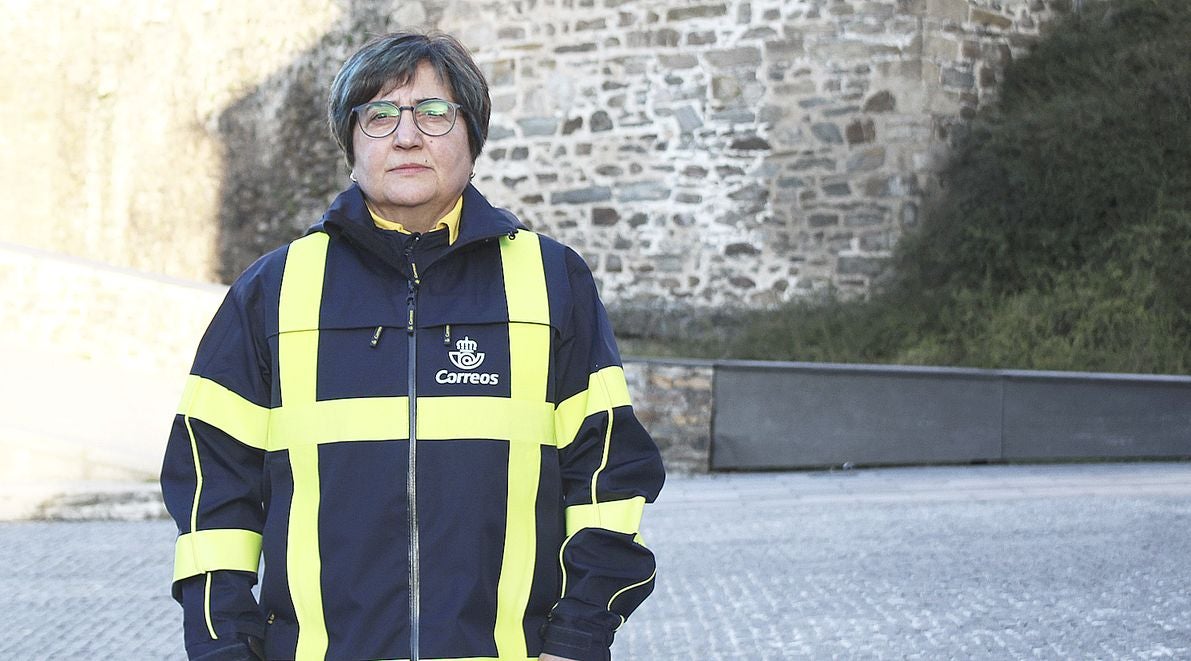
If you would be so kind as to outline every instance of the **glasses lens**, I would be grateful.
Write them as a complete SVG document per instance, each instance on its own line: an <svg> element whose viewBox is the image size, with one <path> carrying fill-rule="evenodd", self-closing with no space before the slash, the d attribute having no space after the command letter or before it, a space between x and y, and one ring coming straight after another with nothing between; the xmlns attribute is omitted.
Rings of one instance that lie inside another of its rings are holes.
<svg viewBox="0 0 1191 661"><path fill-rule="evenodd" d="M358 112L358 117L361 128L366 135L377 138L387 136L395 130L400 119L400 110L394 104L387 102L374 102L360 108Z"/></svg>
<svg viewBox="0 0 1191 661"><path fill-rule="evenodd" d="M417 104L414 109L414 117L417 127L426 134L432 136L442 135L450 131L455 121L456 115L456 107L447 101L439 99L428 99Z"/></svg>

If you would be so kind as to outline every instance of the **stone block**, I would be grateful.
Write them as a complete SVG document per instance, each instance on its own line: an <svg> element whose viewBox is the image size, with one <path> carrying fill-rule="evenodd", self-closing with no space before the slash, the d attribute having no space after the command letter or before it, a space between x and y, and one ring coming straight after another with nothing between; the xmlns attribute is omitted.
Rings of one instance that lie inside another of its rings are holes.
<svg viewBox="0 0 1191 661"><path fill-rule="evenodd" d="M698 58L691 54L677 54L673 55L663 54L658 55L658 63L663 69L672 70L682 70L694 68L698 65Z"/></svg>
<svg viewBox="0 0 1191 661"><path fill-rule="evenodd" d="M927 8L927 4L926 0L897 0L897 13L901 15L917 16L921 16L925 14Z"/></svg>
<svg viewBox="0 0 1191 661"><path fill-rule="evenodd" d="M603 29L607 27L606 19L602 18L596 18L598 19L584 20L578 20L575 24L575 32Z"/></svg>
<svg viewBox="0 0 1191 661"><path fill-rule="evenodd" d="M606 111L600 110L593 113L589 122L589 127L592 132L602 132L611 130L613 127L613 122Z"/></svg>
<svg viewBox="0 0 1191 661"><path fill-rule="evenodd" d="M632 183L619 187L617 193L617 199L622 202L645 201L655 201L668 199L671 191L669 187L660 182L651 181Z"/></svg>
<svg viewBox="0 0 1191 661"><path fill-rule="evenodd" d="M576 53L583 53L597 51L598 45L593 42L583 42L581 43L567 44L555 47L552 51L559 54Z"/></svg>
<svg viewBox="0 0 1191 661"><path fill-rule="evenodd" d="M884 224L888 218L888 211L880 208L865 207L847 212L844 217L844 227L869 227Z"/></svg>
<svg viewBox="0 0 1191 661"><path fill-rule="evenodd" d="M846 135L848 144L860 144L873 142L876 138L876 129L873 120L869 119L857 119L848 125L846 129Z"/></svg>
<svg viewBox="0 0 1191 661"><path fill-rule="evenodd" d="M893 249L895 243L895 239L892 233L887 231L880 231L863 234L859 237L861 250L871 252L885 252Z"/></svg>
<svg viewBox="0 0 1191 661"><path fill-rule="evenodd" d="M747 243L738 242L727 245L724 251L725 256L731 257L744 256L755 256L760 255L762 251L754 245Z"/></svg>
<svg viewBox="0 0 1191 661"><path fill-rule="evenodd" d="M515 62L509 59L493 61L484 67L486 77L491 87L503 87L515 84Z"/></svg>
<svg viewBox="0 0 1191 661"><path fill-rule="evenodd" d="M734 76L715 76L712 80L711 90L712 98L722 101L730 101L741 97L742 89L739 80Z"/></svg>
<svg viewBox="0 0 1191 661"><path fill-rule="evenodd" d="M579 204L608 201L612 198L612 193L610 188L605 186L594 186L585 188L562 191L551 193L550 200L551 204Z"/></svg>
<svg viewBox="0 0 1191 661"><path fill-rule="evenodd" d="M727 15L727 5L722 4L703 5L675 8L667 11L666 15L667 21L680 22L695 18L709 18Z"/></svg>
<svg viewBox="0 0 1191 661"><path fill-rule="evenodd" d="M886 266L888 261L886 258L857 256L842 256L838 259L837 266L837 272L842 275L855 275L871 277L877 276L884 272Z"/></svg>
<svg viewBox="0 0 1191 661"><path fill-rule="evenodd" d="M928 34L924 40L923 49L923 56L935 61L946 62L954 60L962 51L961 45L950 36L946 34Z"/></svg>
<svg viewBox="0 0 1191 661"><path fill-rule="evenodd" d="M836 124L827 122L820 122L812 125L811 130L812 134L821 141L828 144L843 144L844 140L843 135L839 128Z"/></svg>
<svg viewBox="0 0 1191 661"><path fill-rule="evenodd" d="M926 0L926 15L936 20L956 24L963 24L969 19L969 0Z"/></svg>
<svg viewBox="0 0 1191 661"><path fill-rule="evenodd" d="M981 66L979 70L979 86L986 89L995 87L998 81L998 73L996 67L986 66Z"/></svg>
<svg viewBox="0 0 1191 661"><path fill-rule="evenodd" d="M782 39L777 39L768 41L764 43L765 53L772 59L788 59L805 53L805 49L804 42L801 35L796 34Z"/></svg>
<svg viewBox="0 0 1191 661"><path fill-rule="evenodd" d="M721 68L742 67L759 67L762 61L760 48L751 47L741 47L730 49L708 51L704 56L708 63L715 67Z"/></svg>
<svg viewBox="0 0 1191 661"><path fill-rule="evenodd" d="M636 48L647 47L674 47L679 45L681 35L677 30L666 28L653 31L636 31L628 33L626 38L628 46Z"/></svg>
<svg viewBox="0 0 1191 661"><path fill-rule="evenodd" d="M862 107L863 111L869 113L878 113L893 112L896 108L896 100L893 94L887 90L882 90L867 98Z"/></svg>
<svg viewBox="0 0 1191 661"><path fill-rule="evenodd" d="M621 218L620 214L614 209L603 207L597 207L592 209L592 221L594 226L611 226L616 224Z"/></svg>
<svg viewBox="0 0 1191 661"><path fill-rule="evenodd" d="M794 161L787 166L791 170L798 171L819 170L834 171L836 168L836 161L825 157L804 157Z"/></svg>
<svg viewBox="0 0 1191 661"><path fill-rule="evenodd" d="M746 151L769 150L771 146L768 141L758 136L745 136L733 140L730 146L732 150Z"/></svg>
<svg viewBox="0 0 1191 661"><path fill-rule="evenodd" d="M844 197L849 196L853 193L851 187L847 180L834 179L824 181L822 188L825 195L832 197Z"/></svg>
<svg viewBox="0 0 1191 661"><path fill-rule="evenodd" d="M715 31L695 31L687 34L686 43L693 46L699 46L715 44L717 41L717 37Z"/></svg>
<svg viewBox="0 0 1191 661"><path fill-rule="evenodd" d="M862 3L859 9L858 14L866 19L871 20L875 19L882 22L892 18L897 7L887 2L875 2L871 1Z"/></svg>
<svg viewBox="0 0 1191 661"><path fill-rule="evenodd" d="M769 26L762 26L760 27L755 27L748 30L741 36L741 40L765 39L769 39L777 36L779 34Z"/></svg>
<svg viewBox="0 0 1191 661"><path fill-rule="evenodd" d="M992 28L998 30L1007 30L1013 27L1013 20L998 12L988 10L979 8L971 8L969 21L983 27Z"/></svg>
<svg viewBox="0 0 1191 661"><path fill-rule="evenodd" d="M488 141L497 141L513 137L516 135L514 131L507 127L495 124L490 124L489 128Z"/></svg>
<svg viewBox="0 0 1191 661"><path fill-rule="evenodd" d="M558 129L559 122L556 118L544 117L530 117L517 120L518 124L521 128L523 135L527 137L536 136L553 135Z"/></svg>
<svg viewBox="0 0 1191 661"><path fill-rule="evenodd" d="M884 147L877 146L855 152L847 159L846 169L849 173L870 171L878 169L885 164L886 156L886 150Z"/></svg>
<svg viewBox="0 0 1191 661"><path fill-rule="evenodd" d="M837 226L839 223L839 216L835 214L813 214L808 217L807 222L808 225L813 228L817 228Z"/></svg>
<svg viewBox="0 0 1191 661"><path fill-rule="evenodd" d="M940 81L944 87L964 89L972 89L975 85L975 78L972 72L952 67L943 67L940 73Z"/></svg>
<svg viewBox="0 0 1191 661"><path fill-rule="evenodd" d="M703 126L703 123L695 110L690 106L681 106L675 110L674 113L675 118L678 122L681 133L689 133Z"/></svg>

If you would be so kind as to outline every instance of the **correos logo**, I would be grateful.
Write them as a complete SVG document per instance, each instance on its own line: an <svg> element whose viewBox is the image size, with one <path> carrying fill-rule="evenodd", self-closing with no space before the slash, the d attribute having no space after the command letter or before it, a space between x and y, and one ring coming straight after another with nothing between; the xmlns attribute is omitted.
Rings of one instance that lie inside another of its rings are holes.
<svg viewBox="0 0 1191 661"><path fill-rule="evenodd" d="M467 336L456 342L456 350L447 352L452 365L469 372L450 372L444 369L438 371L435 375L436 382L442 384L498 385L499 375L495 373L477 373L469 371L476 369L483 363L485 356L484 352L478 352L478 343Z"/></svg>
<svg viewBox="0 0 1191 661"><path fill-rule="evenodd" d="M477 353L478 343L466 336L464 338L456 342L456 351L450 351L448 355L452 363L458 368L466 370L472 370L480 366L483 362L485 355L482 351Z"/></svg>

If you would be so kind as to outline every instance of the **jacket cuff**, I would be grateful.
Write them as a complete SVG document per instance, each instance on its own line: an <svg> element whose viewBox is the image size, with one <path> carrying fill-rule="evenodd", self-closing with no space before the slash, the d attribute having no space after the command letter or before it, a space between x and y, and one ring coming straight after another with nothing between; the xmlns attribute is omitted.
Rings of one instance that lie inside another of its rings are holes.
<svg viewBox="0 0 1191 661"><path fill-rule="evenodd" d="M613 629L575 616L567 611L566 604L561 602L551 614L548 623L542 626L540 633L543 639L543 652L578 661L610 661L610 648L614 635ZM604 615L612 615L604 611Z"/></svg>
<svg viewBox="0 0 1191 661"><path fill-rule="evenodd" d="M219 645L223 641L214 641L193 645L187 651L189 658L193 661L260 661L264 658L260 651L262 647L259 640L246 636L242 636L233 642Z"/></svg>

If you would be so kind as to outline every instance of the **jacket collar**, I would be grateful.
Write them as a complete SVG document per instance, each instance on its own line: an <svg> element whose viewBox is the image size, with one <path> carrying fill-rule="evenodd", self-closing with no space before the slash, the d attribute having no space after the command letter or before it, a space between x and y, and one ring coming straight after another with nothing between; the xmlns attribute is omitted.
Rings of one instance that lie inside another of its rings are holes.
<svg viewBox="0 0 1191 661"><path fill-rule="evenodd" d="M354 184L338 195L320 220L309 228L306 233L325 232L336 238L342 238L403 270L405 265L394 261L393 243L384 234L392 234L376 228L366 205L363 194L358 185ZM492 206L476 188L469 184L463 193L463 206L458 237L456 241L448 246L444 240L442 253L434 256L434 260L471 244L501 236L510 235L526 228L510 212ZM399 235L402 242L412 240L411 235Z"/></svg>

